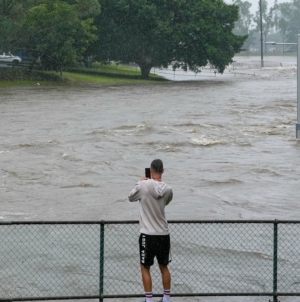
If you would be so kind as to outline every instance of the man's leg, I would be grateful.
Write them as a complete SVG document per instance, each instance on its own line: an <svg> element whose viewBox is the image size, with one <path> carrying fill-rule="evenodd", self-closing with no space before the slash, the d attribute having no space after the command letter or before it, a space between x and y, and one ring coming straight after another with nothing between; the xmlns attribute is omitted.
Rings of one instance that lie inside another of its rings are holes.
<svg viewBox="0 0 300 302"><path fill-rule="evenodd" d="M142 279L145 292L152 292L152 280L150 272L150 266L146 266L142 265L141 266Z"/></svg>
<svg viewBox="0 0 300 302"><path fill-rule="evenodd" d="M150 272L150 266L147 266L141 265L141 269L142 277L143 284L146 297L146 301L149 302L153 301L152 298L152 280Z"/></svg>
<svg viewBox="0 0 300 302"><path fill-rule="evenodd" d="M163 265L159 264L160 272L161 270L162 282L164 290L163 302L168 302L170 301L170 297L171 281L171 275L167 265Z"/></svg>

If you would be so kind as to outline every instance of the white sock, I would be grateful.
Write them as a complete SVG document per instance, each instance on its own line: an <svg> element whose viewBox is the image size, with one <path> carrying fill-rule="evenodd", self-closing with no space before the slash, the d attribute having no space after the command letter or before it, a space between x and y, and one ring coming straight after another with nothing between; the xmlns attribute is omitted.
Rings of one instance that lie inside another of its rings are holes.
<svg viewBox="0 0 300 302"><path fill-rule="evenodd" d="M153 302L153 299L152 292L145 292L146 298L146 302Z"/></svg>
<svg viewBox="0 0 300 302"><path fill-rule="evenodd" d="M163 302L170 302L170 290L164 290Z"/></svg>

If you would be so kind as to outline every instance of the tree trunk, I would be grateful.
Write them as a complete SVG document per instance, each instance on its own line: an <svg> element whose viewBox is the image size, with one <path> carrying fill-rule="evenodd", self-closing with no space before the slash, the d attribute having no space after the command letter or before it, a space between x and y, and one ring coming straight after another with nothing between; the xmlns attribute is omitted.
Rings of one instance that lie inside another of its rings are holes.
<svg viewBox="0 0 300 302"><path fill-rule="evenodd" d="M140 63L142 64L138 64L140 68L141 72L141 76L144 80L145 79L149 78L150 71L153 66L149 64L143 63L145 64Z"/></svg>

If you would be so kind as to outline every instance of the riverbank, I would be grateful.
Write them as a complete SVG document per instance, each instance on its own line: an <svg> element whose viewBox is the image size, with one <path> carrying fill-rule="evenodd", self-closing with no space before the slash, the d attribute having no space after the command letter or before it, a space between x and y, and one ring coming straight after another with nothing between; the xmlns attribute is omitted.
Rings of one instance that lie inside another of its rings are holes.
<svg viewBox="0 0 300 302"><path fill-rule="evenodd" d="M4 67L0 65L0 87L24 86L41 85L73 85L90 84L109 85L113 84L120 85L133 85L157 83L167 81L186 81L203 80L207 79L212 80L216 75L213 69L203 69L201 73L195 74L194 72L179 70L174 71L171 67L166 69L158 69L153 68L149 78L146 80L141 78L141 73L139 68L136 64L126 65L118 64L114 63L105 65L100 63L94 63L92 67L79 67L73 68L63 71L62 76L59 72L51 71L51 72L35 70L30 70L27 68L18 68ZM279 67L296 66L296 56L292 53L285 53L280 55L272 53L264 54L264 67ZM261 69L261 59L260 54L249 55L240 53L233 58L234 64L230 68L235 70L243 65L243 69ZM222 75L222 78L229 71L231 75L233 74L229 67ZM217 76L221 76L219 73Z"/></svg>
<svg viewBox="0 0 300 302"><path fill-rule="evenodd" d="M141 84L157 82L166 81L163 77L154 74L150 74L149 79L142 79L140 72L135 66L128 66L116 64L103 65L98 63L97 62L93 68L84 68L80 67L68 69L69 70L63 72L32 70L25 68L14 68L8 67L0 68L0 87L23 86L39 85L68 84L88 83L109 84Z"/></svg>

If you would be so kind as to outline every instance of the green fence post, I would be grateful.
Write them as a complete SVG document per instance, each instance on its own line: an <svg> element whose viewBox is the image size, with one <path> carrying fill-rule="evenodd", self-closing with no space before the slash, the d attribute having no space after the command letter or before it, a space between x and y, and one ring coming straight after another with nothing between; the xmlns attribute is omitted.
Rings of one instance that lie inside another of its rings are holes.
<svg viewBox="0 0 300 302"><path fill-rule="evenodd" d="M276 219L274 222L274 238L273 263L273 302L278 302L277 289L277 273L278 255L278 223Z"/></svg>
<svg viewBox="0 0 300 302"><path fill-rule="evenodd" d="M99 301L102 302L103 302L103 297L102 297L104 290L104 223L105 222L101 221L100 226L100 262L99 281L99 297L100 295Z"/></svg>

